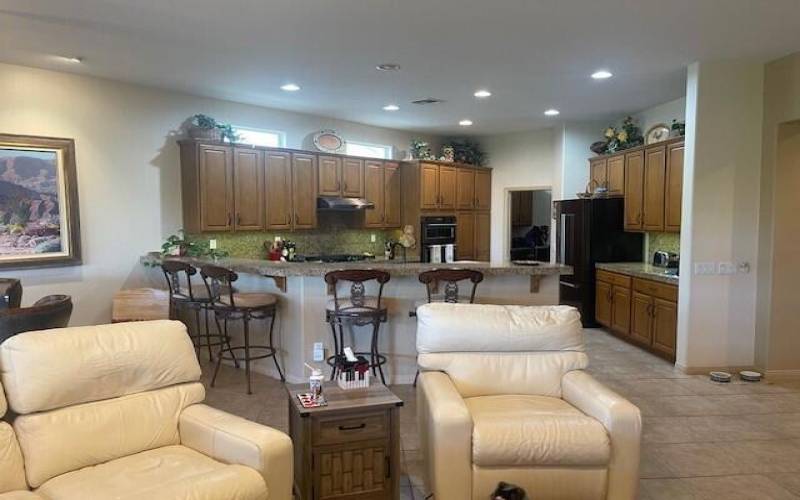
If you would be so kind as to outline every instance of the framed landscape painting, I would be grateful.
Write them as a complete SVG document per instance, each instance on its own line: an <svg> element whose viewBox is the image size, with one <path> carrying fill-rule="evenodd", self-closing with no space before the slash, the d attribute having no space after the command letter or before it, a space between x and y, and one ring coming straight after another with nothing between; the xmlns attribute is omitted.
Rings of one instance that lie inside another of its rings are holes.
<svg viewBox="0 0 800 500"><path fill-rule="evenodd" d="M79 216L74 140L68 139L0 134L0 268L76 265L81 263Z"/></svg>

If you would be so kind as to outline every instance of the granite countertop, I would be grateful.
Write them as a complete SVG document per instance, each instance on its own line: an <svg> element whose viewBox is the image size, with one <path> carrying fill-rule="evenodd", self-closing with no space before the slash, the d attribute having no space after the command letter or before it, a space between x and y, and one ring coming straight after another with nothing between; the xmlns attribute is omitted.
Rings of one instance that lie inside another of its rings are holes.
<svg viewBox="0 0 800 500"><path fill-rule="evenodd" d="M648 279L664 283L675 285L679 285L679 278L677 275L665 273L666 269L661 267L657 267L647 263L639 262L623 262L619 263L596 263L596 268L621 274ZM673 269L669 271L677 271Z"/></svg>
<svg viewBox="0 0 800 500"><path fill-rule="evenodd" d="M488 262L460 261L450 264L437 264L414 262L404 262L400 260L389 261L380 259L358 262L332 263L308 262L278 262L265 260L234 258L218 259L215 264L241 273L275 277L321 276L330 271L341 269L379 269L388 271L394 276L415 276L423 271L433 269L461 268L476 269L489 276L513 275L524 276L571 275L573 271L571 267L559 264L543 263L537 266L516 265L511 263L493 264ZM214 262L210 259L187 257L169 257L198 266ZM159 265L163 258L157 253L149 253L141 258L142 264Z"/></svg>

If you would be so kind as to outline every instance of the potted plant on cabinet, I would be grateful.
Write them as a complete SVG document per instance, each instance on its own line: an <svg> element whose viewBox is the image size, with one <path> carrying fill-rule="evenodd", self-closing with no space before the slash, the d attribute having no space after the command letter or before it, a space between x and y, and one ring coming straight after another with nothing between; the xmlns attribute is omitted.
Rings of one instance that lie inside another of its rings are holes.
<svg viewBox="0 0 800 500"><path fill-rule="evenodd" d="M223 132L214 118L204 114L197 114L193 116L191 124L188 129L188 135L193 139L197 139L215 141L221 141L223 136Z"/></svg>

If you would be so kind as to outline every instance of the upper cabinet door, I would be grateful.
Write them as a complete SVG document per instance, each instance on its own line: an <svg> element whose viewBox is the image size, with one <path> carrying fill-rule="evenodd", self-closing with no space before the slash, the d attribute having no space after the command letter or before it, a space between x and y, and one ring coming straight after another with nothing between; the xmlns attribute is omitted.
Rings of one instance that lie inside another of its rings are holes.
<svg viewBox="0 0 800 500"><path fill-rule="evenodd" d="M298 229L316 228L317 170L316 155L293 153L292 156L293 228Z"/></svg>
<svg viewBox="0 0 800 500"><path fill-rule="evenodd" d="M402 222L401 215L402 206L401 177L399 164L394 162L386 162L384 165L384 227L400 227Z"/></svg>
<svg viewBox="0 0 800 500"><path fill-rule="evenodd" d="M457 187L457 169L454 167L439 165L439 209L456 209Z"/></svg>
<svg viewBox="0 0 800 500"><path fill-rule="evenodd" d="M482 169L480 170L476 170L475 177L475 208L481 210L489 210L491 207L491 171Z"/></svg>
<svg viewBox="0 0 800 500"><path fill-rule="evenodd" d="M640 150L625 155L625 182L626 186L625 190L624 209L624 230L635 231L642 229L643 215L643 197L644 175L644 152Z"/></svg>
<svg viewBox="0 0 800 500"><path fill-rule="evenodd" d="M263 201L264 185L264 153L260 150L235 148L233 158L234 198L234 225L236 230L264 230L264 205Z"/></svg>
<svg viewBox="0 0 800 500"><path fill-rule="evenodd" d="M607 161L607 181L608 193L613 196L622 196L625 192L625 155L619 155L609 158Z"/></svg>
<svg viewBox="0 0 800 500"><path fill-rule="evenodd" d="M642 228L647 231L664 231L664 187L666 163L666 148L663 146L645 148L644 188L643 193L643 221Z"/></svg>
<svg viewBox="0 0 800 500"><path fill-rule="evenodd" d="M668 146L667 150L667 154L665 196L665 208L664 227L665 231L675 232L679 232L681 227L681 214L684 153L685 148L683 143L676 143Z"/></svg>
<svg viewBox="0 0 800 500"><path fill-rule="evenodd" d="M385 219L385 196L384 173L383 163L379 161L366 161L364 173L365 183L365 198L376 206L372 209L365 210L365 227L382 227Z"/></svg>
<svg viewBox="0 0 800 500"><path fill-rule="evenodd" d="M607 187L607 158L598 158L590 160L590 179L595 182L593 183L592 192L598 187Z"/></svg>
<svg viewBox="0 0 800 500"><path fill-rule="evenodd" d="M200 145L199 152L201 227L202 231L230 231L233 227L233 198L234 194L233 185L232 152L231 148L222 146Z"/></svg>
<svg viewBox="0 0 800 500"><path fill-rule="evenodd" d="M457 175L457 209L471 209L475 207L475 170L464 168L458 168Z"/></svg>
<svg viewBox="0 0 800 500"><path fill-rule="evenodd" d="M346 197L354 197L359 198L364 197L364 161L359 159L345 158L342 164L342 195Z"/></svg>
<svg viewBox="0 0 800 500"><path fill-rule="evenodd" d="M439 169L438 165L425 163L420 163L420 209L436 209L439 205Z"/></svg>
<svg viewBox="0 0 800 500"><path fill-rule="evenodd" d="M342 163L341 158L329 156L318 156L318 171L319 195L324 196L340 196L342 189L341 183L342 171Z"/></svg>
<svg viewBox="0 0 800 500"><path fill-rule="evenodd" d="M267 151L265 157L265 182L266 228L271 229L290 229L292 224L292 183L291 154L284 152Z"/></svg>

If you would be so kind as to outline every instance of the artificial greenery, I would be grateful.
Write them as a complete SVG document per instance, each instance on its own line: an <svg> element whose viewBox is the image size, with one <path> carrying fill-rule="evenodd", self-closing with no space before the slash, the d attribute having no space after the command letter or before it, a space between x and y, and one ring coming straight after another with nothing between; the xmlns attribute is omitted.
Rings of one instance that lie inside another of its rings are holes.
<svg viewBox="0 0 800 500"><path fill-rule="evenodd" d="M197 128L206 130L217 129L220 131L222 140L230 142L237 142L240 138L239 134L236 132L231 124L219 122L212 117L204 114L197 114L192 117L192 126Z"/></svg>
<svg viewBox="0 0 800 500"><path fill-rule="evenodd" d="M419 139L412 139L410 146L410 151L413 159L433 159L430 148L428 143Z"/></svg>
<svg viewBox="0 0 800 500"><path fill-rule="evenodd" d="M624 119L620 129L610 126L605 130L604 135L606 142L604 149L604 153L613 153L641 145L644 143L644 139L639 128L635 123L633 117L629 116ZM591 150L595 151L594 144Z"/></svg>
<svg viewBox="0 0 800 500"><path fill-rule="evenodd" d="M482 149L479 143L469 139L464 138L462 139L454 139L450 141L448 145L454 149L454 162L480 166L484 166L488 160L488 156Z"/></svg>
<svg viewBox="0 0 800 500"><path fill-rule="evenodd" d="M217 249L211 249L206 242L202 242L194 241L186 237L182 228L177 234L173 234L167 237L164 243L162 244L160 253L162 257L170 256L174 256L177 247L179 256L196 257L204 257L214 259L224 258L229 256L229 252ZM158 264L152 263L153 267Z"/></svg>

